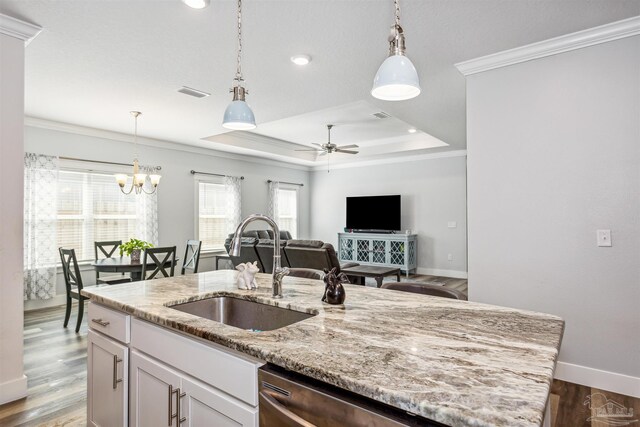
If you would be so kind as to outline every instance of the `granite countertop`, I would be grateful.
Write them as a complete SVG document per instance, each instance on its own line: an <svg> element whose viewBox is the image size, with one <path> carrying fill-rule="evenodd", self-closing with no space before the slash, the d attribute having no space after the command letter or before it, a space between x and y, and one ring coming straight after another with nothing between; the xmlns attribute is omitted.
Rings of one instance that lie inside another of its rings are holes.
<svg viewBox="0 0 640 427"><path fill-rule="evenodd" d="M131 314L142 319L217 343L274 364L451 426L541 426L565 323L556 316L476 303L352 285L345 286L347 296L345 305L333 306L320 302L324 284L319 281L289 277L283 280L284 299L271 299L271 276L264 274L257 274L258 290L238 290L235 285L236 271L224 270L120 285L85 288L82 293L93 301ZM277 330L258 332L247 331L171 309L169 305L202 299L217 295L227 295L315 314L316 316Z"/></svg>

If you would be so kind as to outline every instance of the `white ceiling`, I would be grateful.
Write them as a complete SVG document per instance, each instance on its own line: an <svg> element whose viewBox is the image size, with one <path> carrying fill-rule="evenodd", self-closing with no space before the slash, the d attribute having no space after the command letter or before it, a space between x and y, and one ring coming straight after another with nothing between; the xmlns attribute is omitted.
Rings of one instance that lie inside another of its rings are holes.
<svg viewBox="0 0 640 427"><path fill-rule="evenodd" d="M314 164L314 156L294 151L298 144L325 143L327 120L338 122L332 140L339 145L354 143L364 146L357 158L404 155L415 152L418 139L407 138L406 125L422 131L413 137L449 145L443 148L422 148L420 152L465 149L465 81L452 64L462 61L634 16L640 15L640 0L401 0L402 23L407 39L407 52L421 75L422 95L412 100L401 102L376 101L369 93L374 73L387 54L387 35L394 11L390 0L247 0L243 1L244 71L250 104L258 122L257 134L222 135L221 118L230 98L228 91L235 71L235 1L213 0L208 8L199 11L187 7L179 0L0 0L0 12L42 26L44 30L26 49L26 115L34 117L125 133L133 130L129 110L143 111L139 127L141 136L279 159L302 164ZM383 111L392 116L389 123L354 124L371 110ZM183 85L213 93L210 97L198 99L175 92ZM289 56L299 53L312 55L312 62L304 69L289 62Z"/></svg>

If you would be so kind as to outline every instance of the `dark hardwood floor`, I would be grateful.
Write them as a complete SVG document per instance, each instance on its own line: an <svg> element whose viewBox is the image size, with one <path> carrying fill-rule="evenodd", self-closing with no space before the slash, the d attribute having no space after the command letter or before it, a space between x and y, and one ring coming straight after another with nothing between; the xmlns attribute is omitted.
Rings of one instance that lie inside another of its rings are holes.
<svg viewBox="0 0 640 427"><path fill-rule="evenodd" d="M73 312L69 328L63 328L64 306L25 312L24 331L25 353L25 373L28 377L29 394L27 398L0 406L0 427L32 426L86 426L86 321L77 335L74 330L77 308ZM633 411L634 416L627 419L636 421L640 412L640 399L620 395L579 385L556 380L553 384L551 397L552 427L603 427L615 424L605 424L606 416L589 420L596 412L596 407L607 403L607 399ZM466 292L466 280L427 276L413 276L410 280L422 281L445 282L445 285ZM640 427L640 420L627 425ZM588 399L592 400L591 410L585 403Z"/></svg>

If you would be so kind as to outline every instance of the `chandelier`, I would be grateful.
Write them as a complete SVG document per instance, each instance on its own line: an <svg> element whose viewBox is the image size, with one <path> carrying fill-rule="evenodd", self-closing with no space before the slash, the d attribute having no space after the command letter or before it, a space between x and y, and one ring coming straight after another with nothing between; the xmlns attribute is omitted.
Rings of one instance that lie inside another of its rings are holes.
<svg viewBox="0 0 640 427"><path fill-rule="evenodd" d="M152 194L156 192L161 177L162 176L156 173L161 168L157 167L140 166L138 161L137 130L138 118L142 113L138 111L131 111L130 114L134 116L135 123L134 128L134 150L133 173L128 191L124 189L130 177L126 174L116 174L115 178L121 192L128 195L135 191L135 194L139 194L143 193L148 194ZM147 180L148 175L152 187L151 192L144 188L144 186Z"/></svg>

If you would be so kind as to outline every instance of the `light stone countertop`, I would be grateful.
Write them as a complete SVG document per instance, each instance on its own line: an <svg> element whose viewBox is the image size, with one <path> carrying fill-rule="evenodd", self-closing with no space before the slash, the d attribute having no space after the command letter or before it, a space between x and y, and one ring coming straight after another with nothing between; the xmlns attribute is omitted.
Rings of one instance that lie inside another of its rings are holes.
<svg viewBox="0 0 640 427"><path fill-rule="evenodd" d="M541 426L564 328L563 320L555 316L489 305L353 285L346 285L346 305L332 306L320 301L325 285L320 281L288 277L283 280L284 299L271 299L270 275L257 274L258 289L254 291L238 290L235 285L236 270L223 270L127 284L86 288L81 292L93 301L131 314L145 320L214 342L288 369L451 426ZM316 314L311 318L274 331L250 332L172 309L166 306L216 296L226 295Z"/></svg>

